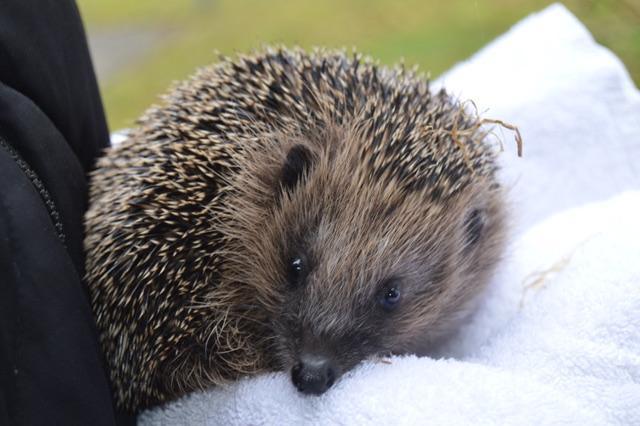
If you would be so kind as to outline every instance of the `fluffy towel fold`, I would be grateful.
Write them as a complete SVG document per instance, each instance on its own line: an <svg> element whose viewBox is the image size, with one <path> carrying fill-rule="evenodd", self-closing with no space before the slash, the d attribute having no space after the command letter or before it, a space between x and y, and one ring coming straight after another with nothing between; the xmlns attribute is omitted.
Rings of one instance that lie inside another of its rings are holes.
<svg viewBox="0 0 640 426"><path fill-rule="evenodd" d="M518 126L524 139L524 158L517 158L509 132L496 130L503 140L506 152L501 158L504 180L511 189L515 229L519 232L554 213L589 202L604 200L621 191L640 188L640 93L631 80L623 64L612 52L596 43L586 28L563 5L556 4L526 18L468 60L458 65L437 80L435 86L444 86L462 99L472 99L482 116L505 120Z"/></svg>
<svg viewBox="0 0 640 426"><path fill-rule="evenodd" d="M296 392L287 374L267 374L190 396L144 413L138 418L141 425L437 424L640 424L640 225L640 192L630 192L602 202L625 190L640 188L640 95L619 60L607 50L595 43L587 31L563 6L555 5L527 18L468 61L456 67L437 81L464 98L473 98L483 116L504 119L520 126L525 142L525 158L515 159L514 149L505 142L502 177L510 191L515 233L504 260L476 315L442 349L442 359L394 357L391 364L366 362L344 377L322 397L306 397Z"/></svg>
<svg viewBox="0 0 640 426"><path fill-rule="evenodd" d="M139 420L142 425L232 425L425 424L434 425L473 424L573 424L578 425L637 424L640 419L640 269L637 264L640 251L640 192L632 192L610 201L564 212L531 229L513 246L519 253L509 262L468 332L475 330L483 341L461 358L436 360L411 356L393 358L391 364L365 363L340 381L322 397L304 396L296 391L285 374L271 374L241 381L231 386L193 395L142 415Z"/></svg>

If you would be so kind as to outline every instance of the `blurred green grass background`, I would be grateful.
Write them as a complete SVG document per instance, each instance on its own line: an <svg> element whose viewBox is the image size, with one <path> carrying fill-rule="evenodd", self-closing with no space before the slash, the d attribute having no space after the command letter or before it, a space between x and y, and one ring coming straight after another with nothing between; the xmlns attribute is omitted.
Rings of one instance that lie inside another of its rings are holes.
<svg viewBox="0 0 640 426"><path fill-rule="evenodd" d="M274 43L303 46L353 47L389 65L402 59L409 65L418 65L421 70L435 77L459 61L465 59L529 13L539 10L553 2L547 0L236 0L77 0L91 41L93 58L98 67L101 90L111 130L131 126L139 115L165 92L172 81L185 78L197 68L216 61L214 50L227 55ZM564 4L588 27L598 42L613 50L624 62L637 85L640 81L640 0L564 0Z"/></svg>

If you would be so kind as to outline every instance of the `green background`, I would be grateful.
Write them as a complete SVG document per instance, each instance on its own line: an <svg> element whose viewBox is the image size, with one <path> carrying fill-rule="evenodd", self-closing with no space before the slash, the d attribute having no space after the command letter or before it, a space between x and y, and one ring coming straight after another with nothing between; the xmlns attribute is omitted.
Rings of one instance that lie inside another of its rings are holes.
<svg viewBox="0 0 640 426"><path fill-rule="evenodd" d="M537 0L248 0L77 0L89 35L115 42L102 53L109 62L109 53L128 47L127 37L144 35L145 43L133 56L101 78L100 85L111 129L131 126L137 117L161 95L173 81L184 78L196 68L216 61L215 51L225 54L249 50L266 44L279 43L302 46L353 47L389 65L404 58L406 65L419 65L420 70L436 77L457 62L466 58L528 14L541 9L553 2ZM589 28L598 42L610 48L623 60L637 86L640 81L640 0L568 0L563 3Z"/></svg>

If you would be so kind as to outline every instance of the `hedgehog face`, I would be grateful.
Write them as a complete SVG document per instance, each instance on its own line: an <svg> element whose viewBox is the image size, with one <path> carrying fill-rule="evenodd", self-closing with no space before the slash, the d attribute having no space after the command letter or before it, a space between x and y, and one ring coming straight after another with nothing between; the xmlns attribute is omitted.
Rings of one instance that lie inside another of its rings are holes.
<svg viewBox="0 0 640 426"><path fill-rule="evenodd" d="M464 314L473 298L483 287L497 259L502 237L502 214L499 191L491 182L481 181L468 185L450 197L433 199L429 191L417 190L398 191L398 182L377 178L364 169L351 166L360 157L350 149L327 149L313 144L295 143L288 147L281 166L275 173L273 196L276 201L272 212L261 217L270 218L259 226L264 232L260 241L252 241L258 261L252 280L263 283L257 287L274 289L267 303L279 367L291 373L293 383L303 393L322 394L342 375L363 360L404 353L427 354L434 342L448 332ZM348 141L339 146L349 146Z"/></svg>

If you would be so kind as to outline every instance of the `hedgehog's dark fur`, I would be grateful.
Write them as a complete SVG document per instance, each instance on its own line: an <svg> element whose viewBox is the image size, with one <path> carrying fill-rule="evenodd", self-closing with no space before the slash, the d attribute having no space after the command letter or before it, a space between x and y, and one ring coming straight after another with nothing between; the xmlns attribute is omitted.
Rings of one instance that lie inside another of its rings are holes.
<svg viewBox="0 0 640 426"><path fill-rule="evenodd" d="M201 71L168 94L163 106L149 110L126 141L108 151L93 174L90 208L86 216L87 280L117 402L128 409L138 409L250 373L290 368L303 343L322 338L331 342L344 372L371 353L423 352L454 323L470 300L484 285L501 249L503 213L501 191L495 181L495 156L476 117L444 93L431 94L427 80L399 68L390 70L354 55L335 52L278 49L225 61ZM376 287L391 279L402 280L405 307L386 317L375 310ZM315 264L302 291L286 287L286 262L292 250L304 250Z"/></svg>

